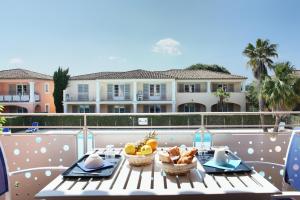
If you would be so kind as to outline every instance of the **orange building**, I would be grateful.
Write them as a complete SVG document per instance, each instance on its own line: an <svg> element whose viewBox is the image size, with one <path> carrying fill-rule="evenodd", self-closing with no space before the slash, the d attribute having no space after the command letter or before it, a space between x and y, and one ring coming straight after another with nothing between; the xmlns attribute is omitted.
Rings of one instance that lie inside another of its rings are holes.
<svg viewBox="0 0 300 200"><path fill-rule="evenodd" d="M55 112L55 108L53 96L54 84L52 76L47 75L23 69L12 69L10 70L4 70L0 71L0 105L4 105L4 112L13 113L31 113L38 112L51 113Z"/></svg>

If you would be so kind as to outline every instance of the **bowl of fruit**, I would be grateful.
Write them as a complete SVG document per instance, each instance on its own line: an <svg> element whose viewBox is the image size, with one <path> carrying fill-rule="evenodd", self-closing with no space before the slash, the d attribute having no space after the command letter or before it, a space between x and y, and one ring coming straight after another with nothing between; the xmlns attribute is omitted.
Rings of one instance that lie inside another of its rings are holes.
<svg viewBox="0 0 300 200"><path fill-rule="evenodd" d="M156 131L149 133L144 139L135 143L127 143L124 148L124 154L130 165L137 166L143 166L151 164L153 162L158 144L156 137Z"/></svg>
<svg viewBox="0 0 300 200"><path fill-rule="evenodd" d="M161 163L162 170L168 174L173 175L183 175L189 173L191 169L193 169L197 167L197 159L195 158L196 152L197 154L197 149L195 148L185 151L181 150L179 147L175 146L175 147L170 148L166 151L160 151L159 154L159 159Z"/></svg>

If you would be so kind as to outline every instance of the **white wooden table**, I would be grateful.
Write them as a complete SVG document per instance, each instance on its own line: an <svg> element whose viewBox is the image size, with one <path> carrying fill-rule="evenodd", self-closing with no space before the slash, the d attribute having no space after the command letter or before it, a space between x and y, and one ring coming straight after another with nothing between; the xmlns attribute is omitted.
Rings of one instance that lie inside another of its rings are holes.
<svg viewBox="0 0 300 200"><path fill-rule="evenodd" d="M253 199L257 200L262 199L270 199L270 195L281 193L278 189L257 173L254 170L251 174L215 175L211 175L205 174L203 168L199 162L198 167L185 176L170 176L161 171L159 166L159 162L155 162L151 165L143 167L131 167L125 158L120 164L112 177L108 179L65 179L60 175L56 178L36 195L36 198L41 199L99 199L103 200L108 199L141 199L145 200L166 199L185 199L189 200L196 199L214 200L227 199ZM117 153L121 153L122 150L117 149Z"/></svg>

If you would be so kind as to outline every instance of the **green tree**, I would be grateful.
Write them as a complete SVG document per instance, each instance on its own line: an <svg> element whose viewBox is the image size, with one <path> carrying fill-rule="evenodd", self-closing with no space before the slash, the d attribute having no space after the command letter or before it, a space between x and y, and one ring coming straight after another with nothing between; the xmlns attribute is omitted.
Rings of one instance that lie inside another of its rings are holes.
<svg viewBox="0 0 300 200"><path fill-rule="evenodd" d="M296 104L299 98L298 94L297 96L294 85L297 83L297 79L294 73L294 67L288 62L283 63L277 63L274 67L275 77L266 77L263 82L262 89L262 94L268 104L273 111L285 111L292 110ZM274 133L278 131L278 126L281 119L282 115L277 113L275 116L276 117L274 129Z"/></svg>
<svg viewBox="0 0 300 200"><path fill-rule="evenodd" d="M63 90L65 90L67 88L70 77L68 68L64 70L60 66L57 71L55 71L53 76L54 84L54 91L53 93L54 101L56 108L56 112L58 113L62 113L63 111Z"/></svg>
<svg viewBox="0 0 300 200"><path fill-rule="evenodd" d="M218 88L214 94L215 96L219 98L218 107L218 112L220 107L222 109L219 111L224 112L224 106L226 103L226 102L230 96L230 94L226 92L223 88Z"/></svg>
<svg viewBox="0 0 300 200"><path fill-rule="evenodd" d="M198 64L194 64L186 68L186 69L191 70L207 70L211 71L224 73L229 74L231 73L225 68L225 67L214 64L211 65L207 64L203 64L199 63Z"/></svg>
<svg viewBox="0 0 300 200"><path fill-rule="evenodd" d="M248 111L257 111L259 110L258 101L258 92L257 81L253 81L253 82L247 85L246 86L246 99L247 103Z"/></svg>
<svg viewBox="0 0 300 200"><path fill-rule="evenodd" d="M258 93L258 97L259 111L264 111L266 106L265 105L265 101L261 92L262 90L262 84L265 78L268 77L268 69L273 69L273 62L272 58L278 57L277 50L277 45L275 44L270 44L269 40L267 40L257 39L256 44L254 45L250 43L246 47L243 52L244 55L249 58L249 61L247 62L247 66L251 68L254 77L257 81ZM261 124L264 125L264 115L260 115L261 120ZM267 128L263 127L264 132L267 132Z"/></svg>
<svg viewBox="0 0 300 200"><path fill-rule="evenodd" d="M5 122L6 121L4 117L0 117L0 132L2 132L2 126ZM0 112L1 114L4 109L4 107L0 105Z"/></svg>

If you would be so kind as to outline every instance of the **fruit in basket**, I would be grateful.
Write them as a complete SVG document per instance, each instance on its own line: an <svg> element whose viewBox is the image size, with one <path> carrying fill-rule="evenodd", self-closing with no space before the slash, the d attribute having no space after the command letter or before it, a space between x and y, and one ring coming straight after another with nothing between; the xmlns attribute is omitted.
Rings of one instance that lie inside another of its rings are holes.
<svg viewBox="0 0 300 200"><path fill-rule="evenodd" d="M148 141L147 139L146 145L152 146L151 147L153 152L154 151L157 149L158 143L156 139L149 139Z"/></svg>
<svg viewBox="0 0 300 200"><path fill-rule="evenodd" d="M155 131L154 131L147 134L144 139L139 141L134 144L135 143L127 143L124 148L125 153L131 155L147 155L152 153L157 149L158 143L156 139L156 135L157 135ZM142 150L143 146L144 147L143 152ZM147 146L146 149L144 146ZM149 153L150 151L151 149L151 153ZM149 148L150 146L150 150Z"/></svg>
<svg viewBox="0 0 300 200"><path fill-rule="evenodd" d="M145 145L141 147L141 154L143 155L147 155L152 153L153 152L151 146L149 145Z"/></svg>
<svg viewBox="0 0 300 200"><path fill-rule="evenodd" d="M155 131L151 132L145 136L146 137L142 140L137 142L136 145L136 150L139 151L140 151L143 146L146 145L149 140L152 144L153 143L152 145L150 145L152 149L153 150L151 151L155 151L157 147L158 144L155 145L155 142L153 140L157 141L156 140L156 135L157 135ZM152 147L153 144L153 147L156 147L154 148L152 148ZM151 141L152 139L152 142Z"/></svg>
<svg viewBox="0 0 300 200"><path fill-rule="evenodd" d="M134 155L136 153L136 149L135 144L131 143L127 143L125 146L124 150L127 154Z"/></svg>

